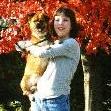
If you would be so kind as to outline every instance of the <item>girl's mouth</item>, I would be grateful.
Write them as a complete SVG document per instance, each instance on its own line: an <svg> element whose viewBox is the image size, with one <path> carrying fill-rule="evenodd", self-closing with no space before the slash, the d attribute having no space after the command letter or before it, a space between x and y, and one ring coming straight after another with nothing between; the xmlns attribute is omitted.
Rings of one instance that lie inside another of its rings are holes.
<svg viewBox="0 0 111 111"><path fill-rule="evenodd" d="M58 30L64 30L66 28L60 27L58 27Z"/></svg>

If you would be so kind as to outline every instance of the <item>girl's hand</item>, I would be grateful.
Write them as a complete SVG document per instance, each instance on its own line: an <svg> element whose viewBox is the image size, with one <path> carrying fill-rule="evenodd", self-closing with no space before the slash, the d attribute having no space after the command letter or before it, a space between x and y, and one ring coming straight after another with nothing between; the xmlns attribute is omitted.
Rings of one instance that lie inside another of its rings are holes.
<svg viewBox="0 0 111 111"><path fill-rule="evenodd" d="M32 45L31 41L27 41L29 40L25 41L20 41L15 44L15 49L20 52L26 52L26 48L31 46Z"/></svg>

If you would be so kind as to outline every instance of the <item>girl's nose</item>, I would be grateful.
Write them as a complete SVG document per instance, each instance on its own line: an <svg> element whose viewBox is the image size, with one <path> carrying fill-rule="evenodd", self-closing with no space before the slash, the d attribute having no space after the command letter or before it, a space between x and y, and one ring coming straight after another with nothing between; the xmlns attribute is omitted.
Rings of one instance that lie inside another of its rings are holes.
<svg viewBox="0 0 111 111"><path fill-rule="evenodd" d="M63 22L63 20L61 18L59 21L59 24L62 24Z"/></svg>

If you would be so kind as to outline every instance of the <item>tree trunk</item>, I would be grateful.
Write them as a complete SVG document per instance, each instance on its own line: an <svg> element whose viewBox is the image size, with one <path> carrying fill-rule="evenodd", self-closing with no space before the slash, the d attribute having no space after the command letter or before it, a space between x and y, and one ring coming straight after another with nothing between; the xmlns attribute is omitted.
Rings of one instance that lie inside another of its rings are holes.
<svg viewBox="0 0 111 111"><path fill-rule="evenodd" d="M89 80L90 82L90 76L89 71L90 73L89 68L88 61L85 55L81 54L81 60L83 69L84 79L84 90L85 104L85 110L83 111L91 111L91 107L90 104L91 106L90 99L90 85Z"/></svg>
<svg viewBox="0 0 111 111"><path fill-rule="evenodd" d="M102 61L99 61L100 56L97 55L89 56L82 54L81 53L81 58L83 70L84 78L84 89L85 105L85 110L83 111L102 111L102 98L103 90L102 83L103 85L102 81L103 77L102 79L101 64L100 66L101 62Z"/></svg>

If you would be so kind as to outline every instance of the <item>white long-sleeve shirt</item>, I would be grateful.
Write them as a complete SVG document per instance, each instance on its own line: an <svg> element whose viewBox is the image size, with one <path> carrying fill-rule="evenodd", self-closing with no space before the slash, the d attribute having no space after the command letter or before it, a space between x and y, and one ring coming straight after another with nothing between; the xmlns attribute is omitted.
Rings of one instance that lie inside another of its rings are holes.
<svg viewBox="0 0 111 111"><path fill-rule="evenodd" d="M78 43L75 39L71 38L69 38L64 40L60 43L55 43L55 44L50 47L52 48L47 49L42 47L38 48L35 46L34 45L29 48L31 54L33 54L36 58L36 56L49 58L49 63L46 70L43 75L39 80L37 84L37 93L36 91L35 96L39 96L39 98L44 99L52 98L55 97L59 96L63 94L66 95L70 94L70 87L71 81L77 68L79 62L80 56L80 48Z"/></svg>

